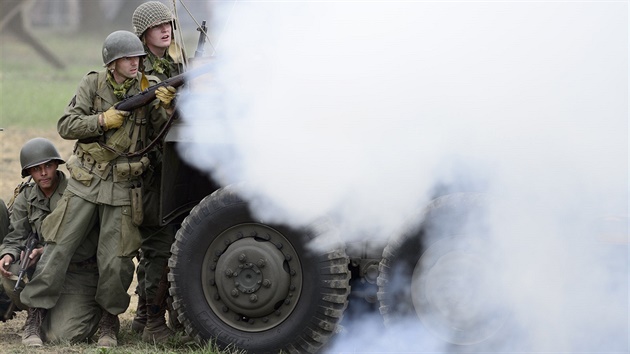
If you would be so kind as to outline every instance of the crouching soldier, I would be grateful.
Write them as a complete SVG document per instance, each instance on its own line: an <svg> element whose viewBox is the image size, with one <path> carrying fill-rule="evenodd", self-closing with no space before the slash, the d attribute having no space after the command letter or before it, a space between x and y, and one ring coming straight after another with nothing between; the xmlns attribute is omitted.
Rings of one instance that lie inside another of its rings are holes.
<svg viewBox="0 0 630 354"><path fill-rule="evenodd" d="M42 222L57 205L67 187L67 180L63 172L58 170L59 165L65 163L52 143L45 138L35 138L25 143L20 152L21 174L23 178L30 175L32 182L26 184L21 188L12 205L9 232L0 247L0 270L4 290L18 309L27 310L27 318L23 334L22 343L28 346L42 346L44 337L51 341L69 341L74 342L87 339L95 333L100 317L100 309L94 298L98 276L95 257L96 251L96 233L93 229L91 234L72 256L68 272L62 281L63 285L62 295L56 306L46 313L30 309L20 302L19 295L23 286L15 287L22 263L26 272L20 280L22 285L33 272L43 249L43 243L38 236L42 234ZM31 254L25 254L24 249L30 238L35 241Z"/></svg>

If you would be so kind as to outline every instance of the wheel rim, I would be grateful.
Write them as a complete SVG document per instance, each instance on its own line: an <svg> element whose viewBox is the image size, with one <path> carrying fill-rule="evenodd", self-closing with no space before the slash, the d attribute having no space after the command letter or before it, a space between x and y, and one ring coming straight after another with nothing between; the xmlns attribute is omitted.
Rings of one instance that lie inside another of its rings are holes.
<svg viewBox="0 0 630 354"><path fill-rule="evenodd" d="M496 333L505 323L507 313L501 305L493 302L501 297L501 288L497 283L497 278L493 276L492 268L480 255L467 251L461 240L445 239L438 242L430 247L417 262L411 282L412 299L417 316L434 334L446 341L454 344L467 345L482 342Z"/></svg>
<svg viewBox="0 0 630 354"><path fill-rule="evenodd" d="M202 276L204 295L207 302L216 315L225 323L237 329L250 332L257 332L267 330L278 325L288 318L296 306L302 289L303 278L299 256L287 238L280 232L263 224L247 223L228 228L211 242L203 261Z"/></svg>

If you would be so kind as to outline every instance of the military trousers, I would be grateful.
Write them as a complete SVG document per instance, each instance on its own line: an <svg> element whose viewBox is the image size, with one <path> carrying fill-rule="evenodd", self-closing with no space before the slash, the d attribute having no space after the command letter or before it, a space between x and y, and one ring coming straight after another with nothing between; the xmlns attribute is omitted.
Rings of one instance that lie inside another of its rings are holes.
<svg viewBox="0 0 630 354"><path fill-rule="evenodd" d="M75 267L71 263L59 298L54 307L48 310L41 327L43 334L47 342L69 342L73 343L86 341L94 335L97 330L101 315L101 307L96 301L95 297L98 285L99 274L96 264L87 266Z"/></svg>
<svg viewBox="0 0 630 354"><path fill-rule="evenodd" d="M22 292L20 296L21 302L30 307L50 309L55 306L59 298L70 260L77 248L86 238L93 227L99 227L99 232L96 257L99 276L95 297L96 302L106 311L115 315L125 312L129 305L130 297L127 291L133 279L134 270L133 255L128 255L125 251L125 233L129 233L129 221L123 218L123 213L128 214L129 206L115 206L93 203L66 191L58 206L46 219L42 231L44 238L47 242L40 262L30 283ZM46 221L58 222L54 227L46 227Z"/></svg>
<svg viewBox="0 0 630 354"><path fill-rule="evenodd" d="M172 224L162 227L151 227L141 226L140 230L142 237L141 251L137 271L137 276L138 284L135 292L141 297L148 299L155 299L157 294L160 281L168 264L168 260L171 254L170 249L175 237L175 228Z"/></svg>
<svg viewBox="0 0 630 354"><path fill-rule="evenodd" d="M48 310L41 327L44 340L50 342L70 342L74 343L88 340L96 331L101 317L101 308L95 298L99 275L95 260L87 264L71 263L65 277L60 296L55 306ZM19 293L14 295L15 280L3 277L1 290L10 295L18 309L27 310L26 306L20 303ZM15 275L19 270L18 263L13 263L11 270ZM27 283L25 288L31 285Z"/></svg>

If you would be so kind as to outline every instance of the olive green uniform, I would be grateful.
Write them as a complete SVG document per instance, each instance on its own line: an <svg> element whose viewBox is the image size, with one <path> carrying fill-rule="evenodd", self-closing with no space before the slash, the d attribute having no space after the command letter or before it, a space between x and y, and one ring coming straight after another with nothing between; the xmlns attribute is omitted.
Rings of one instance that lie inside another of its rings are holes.
<svg viewBox="0 0 630 354"><path fill-rule="evenodd" d="M40 236L42 232L41 227L43 221L57 205L67 187L68 181L64 173L60 171L56 171L59 181L55 192L48 198L44 194L37 186L34 182L27 184L16 197L12 208L11 221L9 229L10 231L4 239L0 251L0 257L6 254L10 254L14 260L18 259L23 246L26 239L32 231L36 231Z"/></svg>
<svg viewBox="0 0 630 354"><path fill-rule="evenodd" d="M120 128L103 131L98 123L98 116L119 101L112 86L107 80L106 71L88 73L81 82L74 97L58 122L58 132L64 139L78 139L73 155L66 163L72 177L58 207L45 221L41 233L47 242L43 257L45 267L38 267L33 279L21 295L22 302L30 307L41 308L52 308L56 303L62 290L62 281L72 254L86 238L90 229L97 226L99 233L96 259L99 275L95 298L97 303L108 313L115 315L125 312L129 304L128 288L133 278L134 266L132 258L140 247L141 240L137 225L141 217L140 202L134 204L134 210L132 214L132 194L139 189L142 174L151 167L147 158L122 156L107 149L126 153L141 150L166 121L167 115L157 100L133 111ZM141 91L142 74L140 72L125 94L134 95ZM157 84L157 78L148 77L150 84Z"/></svg>
<svg viewBox="0 0 630 354"><path fill-rule="evenodd" d="M72 256L70 265L63 281L63 289L61 297L55 306L47 312L46 317L42 326L42 331L49 340L64 341L81 341L90 337L96 330L100 316L100 308L94 298L98 276L95 259L97 238L97 232L94 228L89 235ZM16 261L10 269L15 275L19 270L19 259L21 251L31 231L36 231L41 235L42 221L55 209L67 186L68 182L63 172L57 170L59 184L54 192L48 199L35 183L28 183L16 197L12 209L10 231L5 238L0 250L0 258L9 253ZM14 279L1 278L5 293L13 295ZM20 303L18 296L12 297L15 304L20 308L25 309L24 305ZM43 259L37 263L38 268L43 263Z"/></svg>
<svg viewBox="0 0 630 354"><path fill-rule="evenodd" d="M84 341L90 338L97 330L101 314L100 307L95 298L97 290L99 276L96 261L70 263L59 299L53 308L48 310L41 327L42 333L46 341L53 342L67 341L76 342Z"/></svg>
<svg viewBox="0 0 630 354"><path fill-rule="evenodd" d="M4 237L8 234L9 226L9 219L8 210L6 205L2 199L0 199L0 243L3 241Z"/></svg>
<svg viewBox="0 0 630 354"><path fill-rule="evenodd" d="M0 244L8 233L9 227L9 215L8 210L6 205L2 199L0 199ZM8 296L3 287L0 286L0 316L5 316L6 312L10 311L10 306L11 300Z"/></svg>
<svg viewBox="0 0 630 354"><path fill-rule="evenodd" d="M0 199L0 244L4 238L8 234L9 226L9 219L8 210L6 205L2 199ZM0 317L5 315L4 311L9 311L10 298L7 295L2 287L0 287Z"/></svg>
<svg viewBox="0 0 630 354"><path fill-rule="evenodd" d="M138 283L136 292L139 296L152 301L156 298L158 289L170 256L170 249L175 237L175 225L160 226L159 214L161 178L162 165L160 156L162 152L157 150L151 153L155 155L152 172L145 180L143 193L145 217L140 229L142 237L141 253L137 269L137 275ZM148 53L143 62L146 74L158 77L162 81L180 73L181 69L167 53L164 59L158 62L154 55ZM145 52L150 53L149 49L145 47Z"/></svg>

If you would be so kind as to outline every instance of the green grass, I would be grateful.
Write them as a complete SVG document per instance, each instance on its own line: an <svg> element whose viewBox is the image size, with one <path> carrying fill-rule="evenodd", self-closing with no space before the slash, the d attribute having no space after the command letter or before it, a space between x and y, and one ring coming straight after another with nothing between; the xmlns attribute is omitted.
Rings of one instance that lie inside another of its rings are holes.
<svg viewBox="0 0 630 354"><path fill-rule="evenodd" d="M201 345L189 340L185 340L180 333L163 344L156 344L146 343L141 340L141 335L136 333L131 330L131 319L122 319L121 326L118 336L118 346L111 348L98 348L95 342L75 343L64 342L52 343L45 343L43 347L35 348L23 346L19 339L15 338L2 344L0 348L0 353L24 354L37 353L63 353L132 354L151 354L155 353L184 354L242 354L243 351L230 348L221 350L211 341L204 345ZM92 339L96 341L97 337L95 334ZM9 329L7 333L12 332L14 329ZM20 319L13 319L9 321L17 321Z"/></svg>
<svg viewBox="0 0 630 354"><path fill-rule="evenodd" d="M55 128L57 120L63 113L65 107L73 96L82 77L90 71L98 71L103 69L101 51L103 40L111 31L105 28L101 34L80 33L74 34L45 31L34 31L40 41L67 66L63 69L57 69L48 63L31 47L14 36L4 33L0 35L0 127L24 127Z"/></svg>
<svg viewBox="0 0 630 354"><path fill-rule="evenodd" d="M76 88L82 76L91 70L101 70L100 45L96 43L102 39L86 36L70 36L51 33L41 34L40 39L50 50L66 64L66 68L61 70L55 68L44 60L34 49L10 35L1 35L0 40L0 125L5 128L13 126L24 127L54 128L57 120L62 114L65 107L74 94Z"/></svg>

